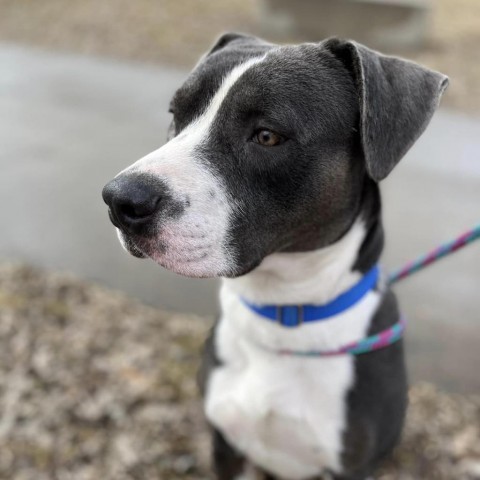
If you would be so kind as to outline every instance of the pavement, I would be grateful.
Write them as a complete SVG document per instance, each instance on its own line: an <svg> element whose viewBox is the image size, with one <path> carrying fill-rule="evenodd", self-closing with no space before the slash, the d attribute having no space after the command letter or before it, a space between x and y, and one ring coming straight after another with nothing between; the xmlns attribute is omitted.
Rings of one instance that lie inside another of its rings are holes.
<svg viewBox="0 0 480 480"><path fill-rule="evenodd" d="M151 262L130 257L120 248L100 195L102 187L117 172L164 143L169 116L166 109L170 98L187 72L164 67L121 63L108 59L56 54L4 43L0 47L0 259L16 260L52 269L72 272L79 276L123 290L145 302L165 309L211 315L216 312L216 281L187 279L166 271ZM385 223L388 242L383 263L391 269L480 222L480 119L442 110L436 114L427 131L383 185ZM430 380L450 390L465 392L480 392L479 360L480 326L480 248L479 244L471 246L395 287L410 324L408 335L408 356L412 378Z"/></svg>

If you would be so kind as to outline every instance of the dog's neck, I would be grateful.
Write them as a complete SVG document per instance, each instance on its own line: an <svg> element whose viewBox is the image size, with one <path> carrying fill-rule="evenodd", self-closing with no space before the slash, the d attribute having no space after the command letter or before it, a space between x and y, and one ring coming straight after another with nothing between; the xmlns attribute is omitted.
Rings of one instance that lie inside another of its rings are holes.
<svg viewBox="0 0 480 480"><path fill-rule="evenodd" d="M222 327L239 339L242 338L251 345L259 345L268 350L290 349L303 350L330 350L340 348L347 344L360 340L366 336L373 314L378 306L381 296L379 292L371 291L355 305L326 322L314 322L301 328L285 328L260 317L243 304L242 297L250 302L258 304L325 304L339 296L359 281L363 274L360 270L353 269L368 233L363 220L360 216L345 235L331 246L311 252L297 253L280 253L269 256L255 270L244 276L234 279L224 279L220 295L222 311Z"/></svg>
<svg viewBox="0 0 480 480"><path fill-rule="evenodd" d="M321 305L332 301L359 281L361 277L377 263L383 247L383 232L381 220L381 205L378 186L366 179L357 217L348 231L338 240L330 246L308 252L288 253L276 253L266 257L256 269L244 276L233 279L224 279L220 294L222 320L220 330L224 329L236 338L243 338L247 345L261 345L268 350L288 349L305 350L333 350L365 338L374 314L382 297L381 291L372 290L353 306L326 322L316 322L297 328L285 328L260 317L245 306L242 298L254 304L314 304Z"/></svg>
<svg viewBox="0 0 480 480"><path fill-rule="evenodd" d="M247 275L234 279L224 279L224 286L252 303L261 304L305 304L309 303L322 304L329 302L355 284L363 276L361 271L352 269L357 260L359 252L367 233L364 222L358 218L348 232L334 244L324 248L309 252L293 253L276 253L266 257L258 267Z"/></svg>

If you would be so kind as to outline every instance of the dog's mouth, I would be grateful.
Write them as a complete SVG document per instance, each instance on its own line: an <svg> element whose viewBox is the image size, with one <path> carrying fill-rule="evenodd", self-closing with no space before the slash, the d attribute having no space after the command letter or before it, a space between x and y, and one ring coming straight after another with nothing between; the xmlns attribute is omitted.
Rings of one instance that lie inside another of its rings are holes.
<svg viewBox="0 0 480 480"><path fill-rule="evenodd" d="M154 236L138 236L127 233L117 227L118 237L125 250L137 258L149 258L168 270L181 275L198 278L208 278L220 276L227 273L222 243L209 234L196 230L185 232L180 228L163 228Z"/></svg>

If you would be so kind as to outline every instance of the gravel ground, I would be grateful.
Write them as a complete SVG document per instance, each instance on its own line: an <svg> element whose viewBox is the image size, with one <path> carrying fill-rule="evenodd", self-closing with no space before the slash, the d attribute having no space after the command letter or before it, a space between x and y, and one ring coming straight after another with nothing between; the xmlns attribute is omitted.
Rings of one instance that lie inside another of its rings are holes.
<svg viewBox="0 0 480 480"><path fill-rule="evenodd" d="M219 33L229 30L239 30L262 34L256 0L134 0L16 0L1 0L0 5L0 40L25 43L43 47L70 51L191 67ZM470 112L480 112L480 0L433 0L432 26L427 46L419 52L398 52L448 74L452 82L442 104Z"/></svg>
<svg viewBox="0 0 480 480"><path fill-rule="evenodd" d="M211 322L198 317L166 313L144 306L122 294L63 275L48 273L25 266L0 264L0 480L209 480L207 430L202 418L195 382L200 347ZM480 478L480 396L448 395L425 383L411 388L409 413L403 441L392 460L377 476L377 480L472 480Z"/></svg>

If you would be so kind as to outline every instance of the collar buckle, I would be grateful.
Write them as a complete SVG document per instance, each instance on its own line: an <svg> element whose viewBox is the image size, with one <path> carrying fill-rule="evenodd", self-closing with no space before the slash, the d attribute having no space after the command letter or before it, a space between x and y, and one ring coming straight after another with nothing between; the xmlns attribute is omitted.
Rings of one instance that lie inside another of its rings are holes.
<svg viewBox="0 0 480 480"><path fill-rule="evenodd" d="M279 324L285 327L292 328L298 327L303 324L304 320L304 309L302 305L289 305L285 306L277 306L277 312L276 319Z"/></svg>

